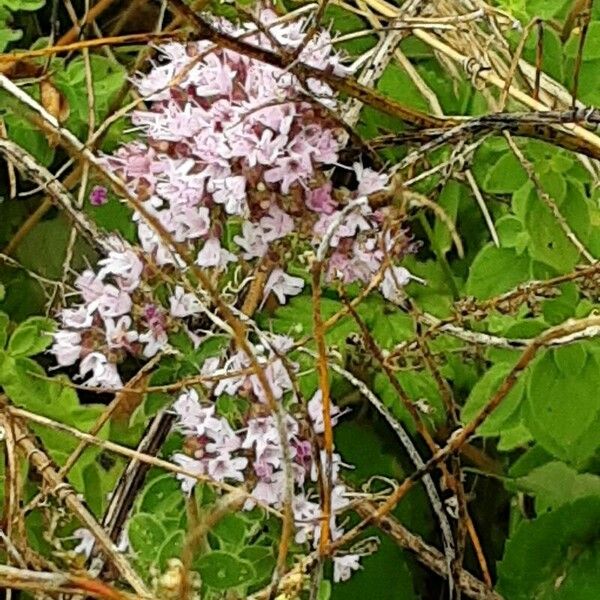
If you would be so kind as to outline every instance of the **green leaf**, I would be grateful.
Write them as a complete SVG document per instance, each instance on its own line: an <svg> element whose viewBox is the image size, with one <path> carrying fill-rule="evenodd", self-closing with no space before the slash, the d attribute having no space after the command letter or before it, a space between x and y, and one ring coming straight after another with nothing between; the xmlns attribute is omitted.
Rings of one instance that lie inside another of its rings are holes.
<svg viewBox="0 0 600 600"><path fill-rule="evenodd" d="M513 193L529 180L527 174L514 154L507 152L497 161L492 163L483 181L482 187L485 192L498 194Z"/></svg>
<svg viewBox="0 0 600 600"><path fill-rule="evenodd" d="M0 6L4 6L14 12L21 10L30 11L38 10L40 8L45 5L45 0L0 0Z"/></svg>
<svg viewBox="0 0 600 600"><path fill-rule="evenodd" d="M583 49L582 60L588 62L593 60L600 59L600 22L593 21L588 24L588 29ZM576 28L573 32L564 48L565 55L571 58L575 58L579 51L580 40L581 32L580 28Z"/></svg>
<svg viewBox="0 0 600 600"><path fill-rule="evenodd" d="M221 590L242 586L255 579L256 573L251 563L231 553L222 551L214 551L200 557L195 564L195 568L200 572L203 583L208 586L214 589Z"/></svg>
<svg viewBox="0 0 600 600"><path fill-rule="evenodd" d="M234 550L240 547L246 536L246 529L247 523L244 518L235 514L227 514L212 528L211 533L219 539L223 548L230 550Z"/></svg>
<svg viewBox="0 0 600 600"><path fill-rule="evenodd" d="M556 457L576 465L582 465L593 456L600 443L597 433L600 422L600 399L598 392L600 385L600 367L596 358L590 353L568 348L560 348L545 353L535 364L529 376L527 398L524 408L525 423L539 444ZM579 360L584 364L577 364L575 360Z"/></svg>
<svg viewBox="0 0 600 600"><path fill-rule="evenodd" d="M512 215L505 215L497 220L495 224L501 246L507 248L517 248L519 255L526 244L522 245L523 234L525 234L525 242L527 239L527 235L524 231L521 221L516 217Z"/></svg>
<svg viewBox="0 0 600 600"><path fill-rule="evenodd" d="M9 28L4 27L0 27L0 52L4 52L9 44L14 41L19 40L22 36L22 32L19 30L13 30ZM0 21L0 25L3 25L2 21Z"/></svg>
<svg viewBox="0 0 600 600"><path fill-rule="evenodd" d="M551 266L560 272L566 272L572 270L579 260L579 252L563 231L556 218L535 192L530 193L525 206L525 217L524 224L530 236L529 253L532 258ZM565 204L572 210L577 207L587 215L587 208L583 200L575 196L571 196ZM564 214L565 221L570 222L568 215Z"/></svg>
<svg viewBox="0 0 600 600"><path fill-rule="evenodd" d="M570 0L526 0L525 4L528 14L532 17L536 16L542 19L551 19L561 12Z"/></svg>
<svg viewBox="0 0 600 600"><path fill-rule="evenodd" d="M587 356L584 346L580 343L566 346L553 351L555 364L564 377L577 377L581 372L585 365Z"/></svg>
<svg viewBox="0 0 600 600"><path fill-rule="evenodd" d="M428 372L406 371L400 371L396 376L401 388L412 402L425 401L431 409L431 414L424 416L424 421L439 424L444 421L444 405L433 377ZM381 372L377 372L374 377L373 390L376 394L398 419L402 420L410 430L414 430L414 422L398 393L386 375Z"/></svg>
<svg viewBox="0 0 600 600"><path fill-rule="evenodd" d="M10 320L7 314L0 311L0 350L4 348L6 344L6 342L8 335L7 331Z"/></svg>
<svg viewBox="0 0 600 600"><path fill-rule="evenodd" d="M587 497L565 505L530 522L522 522L506 545L504 556L498 568L498 593L511 600L596 600L600 586L600 498Z"/></svg>
<svg viewBox="0 0 600 600"><path fill-rule="evenodd" d="M341 34L345 34L365 29L365 22L357 15L336 5L328 4L322 21L327 24L331 23L332 30ZM372 36L366 36L360 38L342 43L338 46L351 55L359 55L367 51L375 45L376 39Z"/></svg>
<svg viewBox="0 0 600 600"><path fill-rule="evenodd" d="M461 193L465 193L464 189L461 185L454 181L450 181L445 185L440 194L437 202L439 205L450 218L454 225L456 221ZM436 219L433 229L433 241L440 251L445 254L453 247L453 241L448 226L439 219Z"/></svg>
<svg viewBox="0 0 600 600"><path fill-rule="evenodd" d="M23 239L17 250L17 257L24 266L46 277L60 279L70 237L71 226L62 213L59 217L38 223ZM74 260L71 267L76 270L86 266L86 260L93 258L94 254L79 235L73 251Z"/></svg>
<svg viewBox="0 0 600 600"><path fill-rule="evenodd" d="M392 62L385 70L378 83L378 90L384 94L396 100L402 101L406 105L424 111L429 111L430 107L406 71Z"/></svg>
<svg viewBox="0 0 600 600"><path fill-rule="evenodd" d="M97 516L101 516L103 508L104 500L103 495L99 492L102 488L102 484L100 468L97 464L88 464L83 470L83 478L85 499L93 513Z"/></svg>
<svg viewBox="0 0 600 600"><path fill-rule="evenodd" d="M563 77L563 63L564 53L562 43L558 33L551 27L545 26L543 29L542 41L543 47L541 66L541 70L548 75L561 81ZM523 53L523 58L531 64L536 64L536 53L538 45L538 30L534 28L530 32ZM542 3L546 7L545 14L555 11L557 4L560 11L560 2L566 2L570 0L537 0L538 5Z"/></svg>
<svg viewBox="0 0 600 600"><path fill-rule="evenodd" d="M252 585L259 584L270 579L276 564L276 562L273 551L270 547L258 546L248 546L242 549L239 553L239 557L251 563L255 571L256 575Z"/></svg>
<svg viewBox="0 0 600 600"><path fill-rule="evenodd" d="M29 121L17 114L11 113L7 113L4 118L8 134L10 139L18 140L19 145L30 154L42 165L47 167L53 162L55 151L50 146L44 134L32 126Z"/></svg>
<svg viewBox="0 0 600 600"><path fill-rule="evenodd" d="M160 521L154 515L146 513L138 513L133 516L130 521L128 527L128 537L133 551L136 552L139 558L146 563L152 564L158 559L158 551L165 540L167 533Z"/></svg>
<svg viewBox="0 0 600 600"><path fill-rule="evenodd" d="M170 558L178 558L181 556L185 539L185 532L181 530L176 530L167 537L162 544L158 552L158 561L160 569L164 571Z"/></svg>
<svg viewBox="0 0 600 600"><path fill-rule="evenodd" d="M317 596L317 600L329 600L331 596L332 587L330 581L326 580L322 580L320 584Z"/></svg>
<svg viewBox="0 0 600 600"><path fill-rule="evenodd" d="M491 245L487 245L478 254L471 265L466 285L466 293L480 299L485 299L509 290L529 278L531 260L525 255L519 256L514 249L506 248L497 248Z"/></svg>
<svg viewBox="0 0 600 600"><path fill-rule="evenodd" d="M8 345L8 352L14 357L22 357L33 356L45 350L52 342L52 333L56 327L55 322L49 318L41 317L31 317L21 323L11 335Z"/></svg>
<svg viewBox="0 0 600 600"><path fill-rule="evenodd" d="M177 516L184 510L184 499L182 494L180 485L174 476L168 474L163 474L153 479L144 489L139 502L138 512L147 513L162 517L168 517Z"/></svg>
<svg viewBox="0 0 600 600"><path fill-rule="evenodd" d="M529 442L533 439L530 432L522 423L519 422L511 428L510 425L514 420L514 415L512 415L505 427L501 432L498 444L498 450L502 452L508 452L520 448L526 447Z"/></svg>
<svg viewBox="0 0 600 600"><path fill-rule="evenodd" d="M472 420L489 401L505 379L513 365L509 363L500 363L491 367L474 386L461 412L461 420L465 424ZM503 433L508 421L513 422L511 417L519 408L522 400L525 386L521 378L498 407L478 429L478 433L484 436L496 436Z"/></svg>
<svg viewBox="0 0 600 600"><path fill-rule="evenodd" d="M522 490L527 492L536 497L536 510L539 514L558 507L581 497L593 495L600 498L600 477L589 473L579 473L574 469L562 462L552 461L533 470L525 476L515 479L513 485Z"/></svg>
<svg viewBox="0 0 600 600"><path fill-rule="evenodd" d="M552 325L556 325L563 322L567 319L573 317L579 301L579 294L576 285L572 283L568 283L558 287L560 291L560 295L556 298L545 300L542 304L542 313L546 322Z"/></svg>

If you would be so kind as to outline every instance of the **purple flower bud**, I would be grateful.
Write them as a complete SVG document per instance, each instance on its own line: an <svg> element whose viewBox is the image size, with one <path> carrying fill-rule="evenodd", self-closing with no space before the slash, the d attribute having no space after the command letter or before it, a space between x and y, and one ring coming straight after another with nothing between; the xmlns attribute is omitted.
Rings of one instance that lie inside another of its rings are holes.
<svg viewBox="0 0 600 600"><path fill-rule="evenodd" d="M101 186L95 186L91 191L89 198L90 202L93 206L100 206L105 204L108 200L108 196L106 187Z"/></svg>

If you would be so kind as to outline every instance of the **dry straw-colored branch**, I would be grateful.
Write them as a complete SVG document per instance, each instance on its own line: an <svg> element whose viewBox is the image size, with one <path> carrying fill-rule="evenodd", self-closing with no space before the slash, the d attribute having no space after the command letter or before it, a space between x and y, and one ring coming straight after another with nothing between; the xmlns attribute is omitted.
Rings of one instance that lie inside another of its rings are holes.
<svg viewBox="0 0 600 600"><path fill-rule="evenodd" d="M1 407L0 422L4 429L12 428L15 436L15 443L24 453L27 458L49 487L52 494L70 510L73 514L92 534L119 574L141 598L151 598L152 596L144 583L125 557L110 539L92 514L79 498L77 494L69 484L65 483L44 451L37 447L26 427L12 417L9 407L5 405Z"/></svg>
<svg viewBox="0 0 600 600"><path fill-rule="evenodd" d="M48 594L66 594L70 595L80 593L86 596L100 600L133 600L140 597L119 590L103 582L93 579L66 573L43 572L25 569L16 568L5 565L0 565L0 587L6 591L17 590L32 592L37 594L41 593Z"/></svg>

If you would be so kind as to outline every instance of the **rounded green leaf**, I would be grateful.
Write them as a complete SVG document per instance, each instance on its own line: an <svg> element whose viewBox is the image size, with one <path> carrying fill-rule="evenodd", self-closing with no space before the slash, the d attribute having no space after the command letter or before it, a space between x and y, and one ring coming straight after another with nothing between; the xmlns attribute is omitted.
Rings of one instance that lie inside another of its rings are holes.
<svg viewBox="0 0 600 600"><path fill-rule="evenodd" d="M184 544L185 534L183 530L175 530L163 542L158 553L159 558L158 560L160 569L163 570L167 567L167 562L172 558L178 558L181 556Z"/></svg>
<svg viewBox="0 0 600 600"><path fill-rule="evenodd" d="M483 248L476 257L471 266L466 286L466 293L481 299L485 299L509 290L530 277L530 258L526 255L518 255L514 249L508 248L497 248L489 244Z"/></svg>
<svg viewBox="0 0 600 600"><path fill-rule="evenodd" d="M556 508L581 497L594 495L600 499L600 477L590 473L579 473L574 469L562 462L552 461L534 469L526 475L516 479L514 485L518 488L536 496L536 509L539 514L550 509Z"/></svg>
<svg viewBox="0 0 600 600"><path fill-rule="evenodd" d="M498 590L501 595L510 600L597 600L600 587L600 497L586 497L545 514L532 521L521 523L512 538L507 542L504 556L498 568L499 577Z"/></svg>
<svg viewBox="0 0 600 600"><path fill-rule="evenodd" d="M548 351L537 361L532 370L528 382L527 401L524 406L525 424L537 441L549 452L557 457L577 465L585 464L594 454L600 443L600 439L597 434L600 426L600 397L597 392L600 387L600 366L594 356L586 352L582 355L580 351L562 348L556 351ZM584 364L578 364L577 360L582 360Z"/></svg>
<svg viewBox="0 0 600 600"><path fill-rule="evenodd" d="M238 587L249 583L256 577L256 573L252 565L249 561L242 559L235 555L224 551L214 551L200 557L196 562L195 566L201 575L202 581L205 585L215 589L222 590Z"/></svg>
<svg viewBox="0 0 600 600"><path fill-rule="evenodd" d="M500 363L491 367L474 386L461 412L461 420L466 424L473 419L489 401L505 379L511 369L512 365L508 363ZM478 430L481 435L486 436L501 435L509 422L514 426L512 416L518 409L523 396L524 386L523 380L521 378L498 407L486 420Z"/></svg>
<svg viewBox="0 0 600 600"><path fill-rule="evenodd" d="M239 553L240 558L249 561L252 565L256 573L256 578L254 584L269 580L276 565L276 561L274 556L273 551L270 547L260 546L248 546Z"/></svg>
<svg viewBox="0 0 600 600"><path fill-rule="evenodd" d="M151 513L156 516L177 516L183 511L184 505L184 498L182 493L180 484L172 474L163 474L152 480L144 489L139 504L139 512L144 513Z"/></svg>
<svg viewBox="0 0 600 600"><path fill-rule="evenodd" d="M513 153L505 153L495 162L491 164L483 182L482 188L485 192L498 194L511 193L520 188L528 179L527 174Z"/></svg>
<svg viewBox="0 0 600 600"><path fill-rule="evenodd" d="M14 357L24 357L33 356L45 350L52 342L52 333L55 328L55 323L50 319L43 317L30 317L18 326L11 336L8 345L8 352Z"/></svg>
<svg viewBox="0 0 600 600"><path fill-rule="evenodd" d="M242 517L235 514L226 515L212 528L211 533L217 537L223 545L229 549L235 549L241 545L246 535L247 521Z"/></svg>
<svg viewBox="0 0 600 600"><path fill-rule="evenodd" d="M128 529L128 537L132 548L136 553L139 559L147 563L152 563L157 560L159 551L166 538L167 533L161 523L155 516L145 513L138 513L131 518Z"/></svg>

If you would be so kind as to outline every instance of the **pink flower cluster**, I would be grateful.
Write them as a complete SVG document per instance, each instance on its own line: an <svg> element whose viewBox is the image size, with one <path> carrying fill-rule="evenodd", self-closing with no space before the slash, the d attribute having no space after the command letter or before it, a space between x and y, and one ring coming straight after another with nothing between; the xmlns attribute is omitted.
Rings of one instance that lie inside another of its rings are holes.
<svg viewBox="0 0 600 600"><path fill-rule="evenodd" d="M229 280L233 262L244 267L268 255L274 265L265 284L263 302L271 294L281 303L302 291L305 279L289 275L284 269L292 248L314 253L326 240L327 277L345 282L368 282L380 269L385 257L398 260L410 245L403 230L383 226L389 209L371 209L369 198L386 190L389 177L359 164L341 165L338 158L347 136L330 110L340 108L332 88L315 78L301 83L293 74L231 51L213 47L208 41L173 43L159 47L161 56L147 74L139 75L134 84L150 106L131 115L141 140L126 144L103 160L106 167L117 174L177 243L187 245L198 266L207 269L220 286ZM195 317L207 310L198 297L179 285L166 286L157 275L158 268L169 273L174 280L185 266L138 213L134 215L140 248L134 249L115 238L110 255L99 262L97 271L85 270L74 282L82 302L59 313L62 327L56 334L51 350L60 366L77 365L85 385L111 389L123 386L117 366L128 355L148 359L169 348L170 333L184 330L196 345ZM221 481L250 483L251 497L244 507L249 510L258 502L279 508L284 500L284 446L289 450L294 490L293 504L297 543L319 543L321 511L316 488L318 464L325 465L326 457L309 443L311 430L318 437L324 430L320 393L308 402L308 420L299 411L286 411L284 441L256 375L240 375L251 364L242 352L207 359L201 369L204 375L225 375L211 392L215 398L225 394L247 398L251 407L243 422L235 424L217 414L214 405L201 405L196 389L188 389L172 405L189 446L187 453L176 454L173 459L188 470ZM290 53L303 42L306 22L299 20L279 24L273 11L263 9L258 16L271 35L259 34L251 23L236 27L222 20L216 25L261 47L274 49L272 39ZM288 368L281 359L291 348L290 339L270 337L275 351L253 346L276 401L293 389ZM320 31L303 49L298 59L318 69L342 75L347 73L327 31ZM398 302L411 275L400 266L387 267L379 290L391 301ZM335 513L349 505L337 473L342 461L334 454L332 504ZM356 554L334 558L334 579L345 580L360 566ZM351 189L333 186L330 175L333 167L353 172L357 182ZM107 189L97 186L91 191L90 202L97 207L107 201ZM343 533L334 513L330 524L333 540ZM182 488L189 494L196 480L181 476ZM162 303L154 298L157 283L167 290Z"/></svg>
<svg viewBox="0 0 600 600"><path fill-rule="evenodd" d="M340 218L342 206L354 198L384 191L389 178L357 163L348 168L338 164L338 155L346 140L346 134L328 110L339 107L334 92L326 83L308 78L305 89L295 75L235 52L214 48L208 40L185 44L173 43L159 47L163 59L135 81L138 91L152 103L149 110L133 112L132 121L146 141L127 144L105 159L108 167L117 172L176 241L189 243L199 266L223 269L231 262L261 258L279 241L295 232L316 246L332 223L338 223L332 242L334 254L328 276L346 281L367 281L380 267L383 251L380 231L383 214L364 206L359 213ZM333 49L330 33L321 30L300 53L300 60L318 69L342 75L349 72ZM297 49L304 39L304 19L278 25L274 11L262 10L258 17L276 42L287 51ZM177 262L146 223L139 221L138 232L142 248L160 266ZM274 49L272 41L251 23L235 27L221 19L216 24L228 32L262 48ZM359 182L355 190L333 189L326 172L334 166L353 170ZM221 246L222 231L233 220L241 221L241 233L232 239L240 250L233 254ZM298 280L288 293L273 290L280 300L303 289Z"/></svg>
<svg viewBox="0 0 600 600"><path fill-rule="evenodd" d="M146 140L126 144L104 160L106 166L117 173L177 242L188 244L200 266L222 274L230 263L260 259L267 254L283 263L287 238L293 235L316 248L327 235L331 252L326 276L348 282L369 280L380 267L385 252L397 256L398 238L381 232L385 212L372 210L366 201L350 213L341 212L346 203L384 190L389 178L357 163L351 166L359 183L354 190L334 189L325 171L335 165L346 134L331 118L326 107L337 107L336 97L327 84L309 78L306 90L292 74L231 51L213 48L207 41L184 44L172 43L159 48L163 59L135 82L140 93L153 102L149 110L135 112L131 119ZM83 301L77 308L66 308L60 315L63 327L56 335L52 351L62 367L79 363L79 373L86 385L113 388L122 384L115 364L127 354L148 358L167 348L169 331L188 327L182 320L198 315L203 309L196 297L179 286L171 291L168 308L151 301L152 268L181 269L179 257L166 248L153 229L136 214L140 254L117 240L108 258L100 261L98 273L87 269L75 282ZM329 32L321 31L308 43L299 58L316 68L342 74L347 71L333 50ZM305 22L299 20L277 25L275 12L262 10L259 18L279 45L290 51L302 42ZM302 291L305 281L277 267L272 270L264 290L264 298L271 294L281 303ZM399 266L386 270L381 290L388 299L397 300L409 274ZM235 35L246 35L249 42L271 48L271 40L248 23L237 28L222 19L218 25ZM221 240L226 227L237 221L240 234L232 236L236 251L225 248ZM106 201L106 190L96 185L89 200L96 205ZM319 103L309 99L308 93L318 96Z"/></svg>
<svg viewBox="0 0 600 600"><path fill-rule="evenodd" d="M243 506L248 511L258 503L281 509L285 498L286 480L282 442L286 444L290 458L294 492L292 504L296 529L295 542L302 544L310 542L316 547L320 538L322 513L316 488L318 477L317 464L325 465L327 460L325 452L314 448L309 440L310 430L319 437L324 431L322 396L319 390L307 404L309 429L304 415L287 412L284 418L284 439L283 441L274 416L268 412L262 389L255 375L234 375L249 364L238 353L228 360L219 372L223 377L213 391L213 395L238 394L250 400L250 407L239 428L234 429L228 420L217 415L213 402L201 405L197 392L193 389L183 392L171 407L178 417L177 427L185 435L188 453L176 453L172 460L190 472L224 482L246 482L250 485L251 495ZM257 352L275 396L278 400L293 387L281 359L272 353L267 356L257 347ZM348 507L349 503L344 486L337 478L342 464L339 455L334 453L332 465L332 512L330 529L333 540L338 538L344 533L336 514ZM345 580L359 567L359 556L334 558L335 580ZM186 475L178 475L183 489L189 495L197 480ZM280 352L291 346L292 340L280 337L274 342ZM203 372L217 373L217 358L205 362ZM334 425L341 414L339 408L332 405L332 416Z"/></svg>

